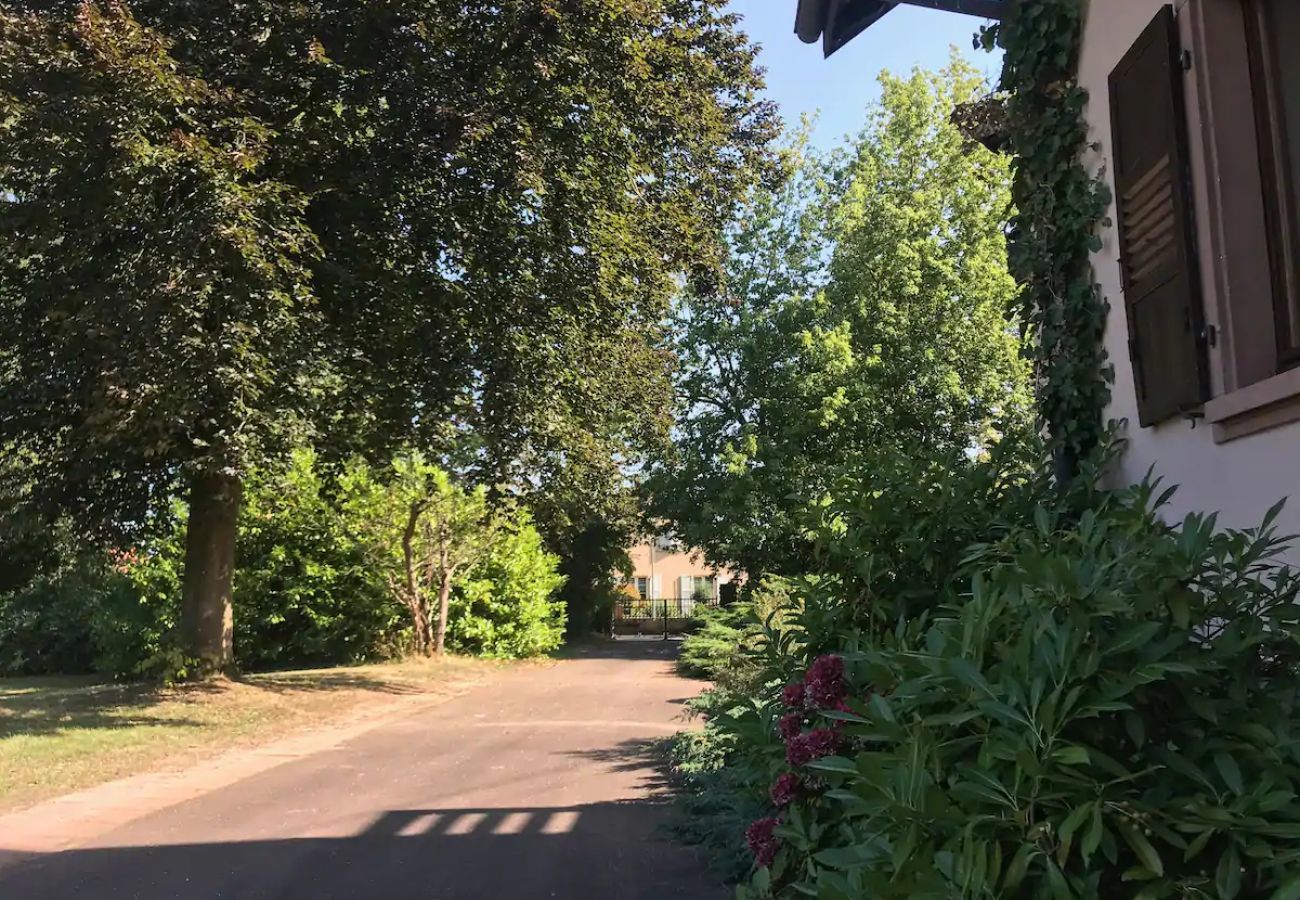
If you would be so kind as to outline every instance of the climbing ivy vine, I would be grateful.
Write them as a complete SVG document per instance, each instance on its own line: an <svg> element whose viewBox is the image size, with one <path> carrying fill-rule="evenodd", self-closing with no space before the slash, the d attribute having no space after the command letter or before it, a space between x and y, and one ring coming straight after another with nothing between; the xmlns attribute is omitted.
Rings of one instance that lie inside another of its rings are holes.
<svg viewBox="0 0 1300 900"><path fill-rule="evenodd" d="M1083 12L1081 0L1029 0L1004 22L981 30L980 39L986 47L1001 46L1005 55L1000 88L1006 95L1007 147L1014 159L1013 198L1016 210L1010 226L1010 267L1021 287L1018 310L1035 366L1039 414L1052 443L1058 474L1067 478L1101 441L1113 374L1102 343L1108 307L1095 282L1089 254L1101 248L1097 228L1104 223L1109 203L1109 189L1085 167L1083 156L1089 142L1082 112L1088 96L1076 81Z"/></svg>

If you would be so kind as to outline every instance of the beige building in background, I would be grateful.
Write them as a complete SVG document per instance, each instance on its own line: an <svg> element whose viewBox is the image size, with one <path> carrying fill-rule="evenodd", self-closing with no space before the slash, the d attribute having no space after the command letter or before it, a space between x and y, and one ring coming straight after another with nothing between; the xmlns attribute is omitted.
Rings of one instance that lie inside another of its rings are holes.
<svg viewBox="0 0 1300 900"><path fill-rule="evenodd" d="M1125 482L1139 481L1151 468L1168 484L1180 487L1165 515L1174 520L1191 511L1219 511L1221 525L1253 527L1282 496L1292 497L1278 525L1284 534L1300 534L1300 0L1089 0L1079 76L1090 97L1085 118L1097 150L1089 162L1113 190L1112 225L1101 230L1102 249L1093 256L1096 276L1111 307L1104 342L1117 373L1108 417L1127 420L1127 447L1116 475Z"/></svg>
<svg viewBox="0 0 1300 900"><path fill-rule="evenodd" d="M701 554L687 550L668 540L661 538L634 546L629 552L633 567L633 576L630 583L642 599L695 600L717 604L738 580L731 571L709 566Z"/></svg>

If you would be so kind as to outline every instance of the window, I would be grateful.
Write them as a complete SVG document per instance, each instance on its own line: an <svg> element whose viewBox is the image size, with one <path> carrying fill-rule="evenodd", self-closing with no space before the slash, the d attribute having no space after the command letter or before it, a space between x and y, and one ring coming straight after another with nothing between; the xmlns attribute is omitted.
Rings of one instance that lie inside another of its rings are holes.
<svg viewBox="0 0 1300 900"><path fill-rule="evenodd" d="M1272 275L1279 369L1300 364L1300 51L1300 4L1293 0L1248 0L1247 33L1264 190L1264 201Z"/></svg>
<svg viewBox="0 0 1300 900"><path fill-rule="evenodd" d="M1164 6L1108 77L1122 286L1140 425L1152 426L1181 414L1193 414L1210 396L1208 348L1189 170L1190 148L1178 29L1172 6Z"/></svg>
<svg viewBox="0 0 1300 900"><path fill-rule="evenodd" d="M1143 427L1203 416L1213 427L1213 439L1219 443L1300 421L1300 51L1300 3L1295 0L1186 0L1164 6L1110 72L1111 158L1115 189L1118 258L1139 422Z"/></svg>
<svg viewBox="0 0 1300 900"><path fill-rule="evenodd" d="M641 599L648 599L649 589L649 577L639 576L635 578L635 584L637 592Z"/></svg>
<svg viewBox="0 0 1300 900"><path fill-rule="evenodd" d="M712 602L714 595L714 578L710 576L698 576L693 578L693 583L692 598L698 601L707 602Z"/></svg>

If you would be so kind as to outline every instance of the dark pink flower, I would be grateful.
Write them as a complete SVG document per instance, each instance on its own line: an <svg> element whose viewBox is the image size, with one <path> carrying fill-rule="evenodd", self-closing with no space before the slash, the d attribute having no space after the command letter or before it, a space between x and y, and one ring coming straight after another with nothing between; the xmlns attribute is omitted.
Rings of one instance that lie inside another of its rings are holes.
<svg viewBox="0 0 1300 900"><path fill-rule="evenodd" d="M772 802L777 808L784 808L797 799L801 786L801 782L798 776L792 773L784 773L775 780L770 789L769 795Z"/></svg>
<svg viewBox="0 0 1300 900"><path fill-rule="evenodd" d="M788 741L800 734L803 728L804 720L803 714L798 712L791 712L781 717L778 722L778 730L783 740Z"/></svg>
<svg viewBox="0 0 1300 900"><path fill-rule="evenodd" d="M786 686L783 691L783 702L786 707L792 709L801 709L805 704L805 687L803 683L799 682L794 682Z"/></svg>
<svg viewBox="0 0 1300 900"><path fill-rule="evenodd" d="M769 867L774 859L779 846L779 841L773 833L780 821L775 818L765 818L753 822L746 831L746 835L749 846L755 857L757 865L761 868Z"/></svg>
<svg viewBox="0 0 1300 900"><path fill-rule="evenodd" d="M807 743L810 753L813 759L834 755L837 751L840 741L840 736L830 729L823 728L810 731L803 737Z"/></svg>
<svg viewBox="0 0 1300 900"><path fill-rule="evenodd" d="M833 708L848 695L844 677L844 665L842 657L835 655L824 655L819 657L810 665L805 678L806 696L818 708Z"/></svg>
<svg viewBox="0 0 1300 900"><path fill-rule="evenodd" d="M855 712L845 700L840 700L833 708L836 712L851 713ZM838 719L833 719L831 727L835 729L843 728L848 723L844 720Z"/></svg>
<svg viewBox="0 0 1300 900"><path fill-rule="evenodd" d="M836 754L839 744L839 735L832 729L822 728L812 730L799 735L787 741L786 761L792 765L805 765L813 760Z"/></svg>

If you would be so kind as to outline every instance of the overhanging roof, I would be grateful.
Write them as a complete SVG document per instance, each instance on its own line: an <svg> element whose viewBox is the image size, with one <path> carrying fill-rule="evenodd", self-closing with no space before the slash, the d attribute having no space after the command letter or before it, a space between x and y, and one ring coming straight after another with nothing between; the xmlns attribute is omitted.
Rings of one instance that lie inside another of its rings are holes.
<svg viewBox="0 0 1300 900"><path fill-rule="evenodd" d="M799 0L795 28L796 33L805 43L814 43L821 37L825 56L829 56L899 5L904 4L960 13L992 19L1000 19L1015 0Z"/></svg>

